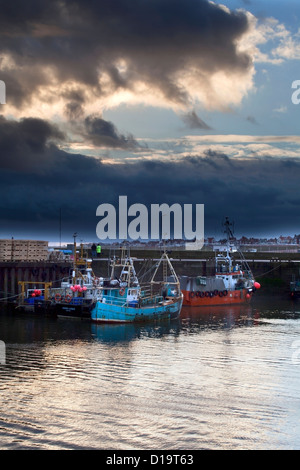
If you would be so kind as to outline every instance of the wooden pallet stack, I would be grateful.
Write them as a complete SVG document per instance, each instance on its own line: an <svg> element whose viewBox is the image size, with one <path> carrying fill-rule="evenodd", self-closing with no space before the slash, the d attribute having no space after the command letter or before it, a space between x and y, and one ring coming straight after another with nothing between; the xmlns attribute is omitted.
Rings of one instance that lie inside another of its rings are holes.
<svg viewBox="0 0 300 470"><path fill-rule="evenodd" d="M48 260L48 241L26 240L2 239L0 242L0 261L12 262L13 261L44 261Z"/></svg>

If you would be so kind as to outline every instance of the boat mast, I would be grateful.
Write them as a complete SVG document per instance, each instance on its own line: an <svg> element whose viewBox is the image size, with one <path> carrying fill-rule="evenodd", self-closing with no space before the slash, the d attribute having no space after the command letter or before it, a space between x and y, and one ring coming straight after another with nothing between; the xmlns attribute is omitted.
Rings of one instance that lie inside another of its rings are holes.
<svg viewBox="0 0 300 470"><path fill-rule="evenodd" d="M230 238L234 238L233 232L234 231L230 229L235 225L229 221L228 217L226 217L224 224L223 224L225 228L225 232L227 235L227 259L229 259L230 266L230 270L231 270L232 260L229 254L230 244ZM250 267L241 250L237 245L236 247L241 257L241 259L242 263L245 267L249 277L253 277L253 274Z"/></svg>
<svg viewBox="0 0 300 470"><path fill-rule="evenodd" d="M127 255L125 252L127 247L123 246L122 245L121 256L121 266L122 268L120 276L120 281L126 283L128 288L129 287L139 287L139 284L134 265L133 261L130 255L130 251L128 247L127 250Z"/></svg>
<svg viewBox="0 0 300 470"><path fill-rule="evenodd" d="M229 272L231 271L232 267L232 260L230 254L230 239L232 239L234 235L233 234L233 225L235 225L231 222L230 222L228 217L226 217L224 222L223 225L225 228L224 233L226 233L227 240L226 243L226 256L229 266ZM232 230L231 228L232 226Z"/></svg>
<svg viewBox="0 0 300 470"><path fill-rule="evenodd" d="M73 235L74 240L73 253L73 267L72 280L72 284L74 284L75 286L76 274L77 267L76 260L76 239L77 235L76 231Z"/></svg>
<svg viewBox="0 0 300 470"><path fill-rule="evenodd" d="M155 271L151 280L151 285L154 284L162 284L160 283L166 284L168 283L167 278L167 274L168 274L167 270L169 267L172 277L173 275L174 280L174 284L178 284L179 286L179 281L175 271L166 252L167 251L165 251L158 262L156 266L156 267ZM163 263L163 282L159 281L155 281L155 278L158 270L161 263Z"/></svg>

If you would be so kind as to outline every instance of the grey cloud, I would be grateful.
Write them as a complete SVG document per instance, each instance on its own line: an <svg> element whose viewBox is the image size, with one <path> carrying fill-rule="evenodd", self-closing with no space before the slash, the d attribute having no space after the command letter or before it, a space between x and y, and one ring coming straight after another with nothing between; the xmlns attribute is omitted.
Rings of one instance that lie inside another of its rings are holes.
<svg viewBox="0 0 300 470"><path fill-rule="evenodd" d="M28 172L32 171L32 167L37 167L40 169L46 164L50 164L51 154L51 144L59 142L64 140L64 135L56 126L41 119L33 118L26 118L19 121L8 120L0 115L0 168L10 168L19 171L24 171Z"/></svg>
<svg viewBox="0 0 300 470"><path fill-rule="evenodd" d="M246 73L251 64L250 57L238 51L236 45L236 40L248 30L248 19L242 11L226 11L215 4L206 0L153 0L149 1L139 0L99 0L57 0L42 2L35 0L24 2L18 0L11 4L0 0L1 17L0 22L1 52L10 54L22 69L22 78L12 69L5 71L7 85L11 100L19 105L25 105L29 97L33 95L39 87L47 85L52 80L45 71L49 66L61 83L73 80L92 90L100 98L103 92L99 80L99 74L107 73L114 88L132 89L137 82L144 81L148 86L158 88L170 102L185 103L189 102L189 90L182 88L176 80L177 74L191 64L204 76L202 86L209 86L209 75L217 70L223 70L229 73L235 70ZM125 58L128 68L121 72L116 66L117 61Z"/></svg>
<svg viewBox="0 0 300 470"><path fill-rule="evenodd" d="M240 233L280 233L282 228L296 230L295 210L300 176L300 162L293 160L262 159L256 158L243 161L231 159L225 154L209 150L203 155L180 158L175 161L151 161L139 160L134 163L109 165L98 159L61 151L50 139L62 137L53 127L44 122L28 121L20 123L7 123L3 118L0 122L0 139L1 171L0 175L1 193L0 208L2 229L6 227L19 227L20 233L24 233L24 227L30 227L31 233L44 231L44 238L57 235L58 215L62 207L64 231L70 237L75 230L89 240L94 238L97 221L96 209L99 204L106 202L114 204L117 209L119 195L127 195L129 205L138 202L149 206L155 203L203 203L205 207L205 233L209 235L225 215L235 220ZM44 136L36 141L35 131L39 125L41 130L38 134ZM13 126L16 139L12 139ZM28 165L31 171L24 171ZM27 150L21 153L20 148Z"/></svg>
<svg viewBox="0 0 300 470"><path fill-rule="evenodd" d="M85 137L89 140L95 145L101 147L101 146L106 147L115 148L130 149L137 148L138 144L132 135L130 133L126 136L119 133L113 123L96 116L89 116L84 120L85 128L86 132Z"/></svg>
<svg viewBox="0 0 300 470"><path fill-rule="evenodd" d="M65 104L65 109L64 107L65 114L70 121L75 120L83 116L84 112L84 110L83 105L76 101L70 101Z"/></svg>
<svg viewBox="0 0 300 470"><path fill-rule="evenodd" d="M246 120L250 122L250 123L254 125L258 125L258 123L255 117L253 116L247 116Z"/></svg>
<svg viewBox="0 0 300 470"><path fill-rule="evenodd" d="M182 118L185 123L189 128L194 129L198 129L209 130L212 128L206 124L196 113L197 112L193 111L192 112L185 114Z"/></svg>
<svg viewBox="0 0 300 470"><path fill-rule="evenodd" d="M66 117L70 120L75 120L83 116L84 112L84 107L85 97L83 91L79 89L70 89L62 94L63 98L65 98L66 102L64 110L65 112Z"/></svg>

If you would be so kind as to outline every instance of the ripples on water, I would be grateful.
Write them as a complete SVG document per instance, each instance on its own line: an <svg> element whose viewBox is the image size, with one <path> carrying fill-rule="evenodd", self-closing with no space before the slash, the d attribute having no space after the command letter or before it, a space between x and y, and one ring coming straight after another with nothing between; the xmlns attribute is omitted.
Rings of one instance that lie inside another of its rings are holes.
<svg viewBox="0 0 300 470"><path fill-rule="evenodd" d="M261 301L250 307L226 307L207 310L184 309L179 320L153 325L97 325L77 320L38 318L28 315L0 315L0 339L6 343L6 365L0 365L0 449L149 449L300 449L300 412L299 399L300 341L300 306L286 302L265 304Z"/></svg>

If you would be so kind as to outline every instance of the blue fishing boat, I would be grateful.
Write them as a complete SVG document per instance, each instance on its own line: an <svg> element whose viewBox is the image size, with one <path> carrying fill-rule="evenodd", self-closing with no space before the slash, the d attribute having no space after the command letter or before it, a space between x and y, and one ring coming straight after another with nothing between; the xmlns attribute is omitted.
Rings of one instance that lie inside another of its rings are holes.
<svg viewBox="0 0 300 470"><path fill-rule="evenodd" d="M95 322L137 322L153 320L170 319L177 318L180 314L182 306L183 298L180 288L180 283L174 269L166 252L165 251L154 267L155 270L152 278L148 284L140 284L134 266L133 260L129 255L125 256L123 251L120 261L114 257L111 264L111 273L109 279L100 279L100 288L97 300L91 310L91 319ZM162 280L157 280L158 274L162 274Z"/></svg>

